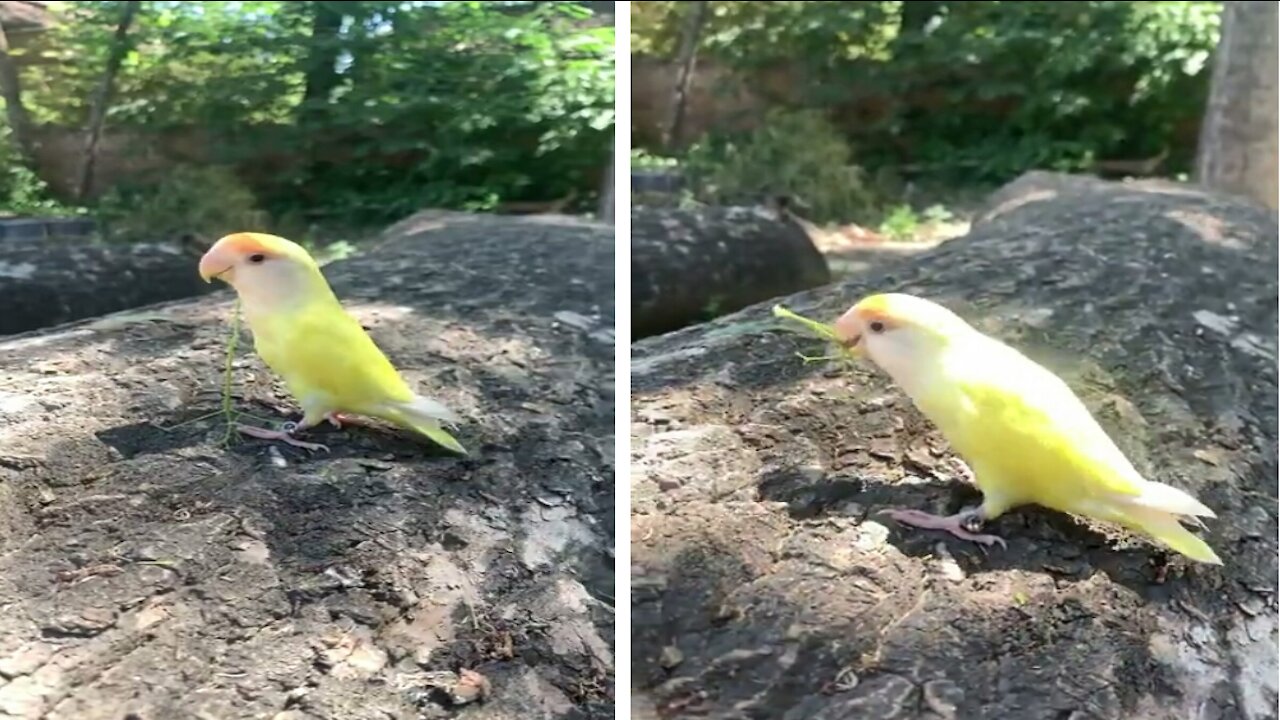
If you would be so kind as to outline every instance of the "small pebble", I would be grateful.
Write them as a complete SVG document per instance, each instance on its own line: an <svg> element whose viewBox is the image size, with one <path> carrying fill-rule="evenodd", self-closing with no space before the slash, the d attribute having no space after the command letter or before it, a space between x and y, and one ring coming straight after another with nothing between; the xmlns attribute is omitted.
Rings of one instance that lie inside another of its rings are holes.
<svg viewBox="0 0 1280 720"><path fill-rule="evenodd" d="M269 446L268 451L269 460L272 466L279 468L285 468L289 465L286 460L276 446Z"/></svg>
<svg viewBox="0 0 1280 720"><path fill-rule="evenodd" d="M491 692L491 683L484 675L472 670L464 669L459 672L459 679L450 692L450 701L456 705L462 705L487 698Z"/></svg>
<svg viewBox="0 0 1280 720"><path fill-rule="evenodd" d="M661 667L667 670L671 670L680 665L684 659L683 653L676 647L672 645L668 645L663 648L659 661Z"/></svg>

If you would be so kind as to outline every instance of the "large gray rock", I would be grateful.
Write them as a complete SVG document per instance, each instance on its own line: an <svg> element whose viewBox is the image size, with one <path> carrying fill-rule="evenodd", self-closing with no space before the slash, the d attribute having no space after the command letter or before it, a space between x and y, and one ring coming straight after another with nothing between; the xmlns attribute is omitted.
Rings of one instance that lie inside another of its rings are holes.
<svg viewBox="0 0 1280 720"><path fill-rule="evenodd" d="M957 481L944 440L882 375L864 367L852 375L798 360L796 350L816 354L817 343L777 327L766 305L633 345L633 688L661 716L787 720L853 718L992 718L1098 720L1275 719L1277 698L1277 281L1276 214L1186 188L1134 188L1098 183L994 213L967 235L898 265L781 300L802 315L831 320L869 292L906 291L939 300L1059 371L1147 476L1189 489L1218 512L1206 534L1226 566L1197 566L1108 528L1032 507L1011 512L990 525L1010 546L991 551L936 533L899 527L875 513L890 505L951 512L977 500L977 492Z"/></svg>
<svg viewBox="0 0 1280 720"><path fill-rule="evenodd" d="M220 395L232 294L228 292L0 340L0 716L103 720L205 717L358 720L397 718L612 718L614 451L612 230L563 218L506 218L425 213L393 227L373 249L325 268L336 290L411 382L464 416L457 435L473 455L460 459L403 433L324 428L308 435L333 451L314 455L240 437L225 446ZM238 409L282 421L286 395L242 341L233 384ZM477 671L490 686L489 700L456 707L448 699L463 669Z"/></svg>
<svg viewBox="0 0 1280 720"><path fill-rule="evenodd" d="M0 335L20 333L160 302L201 295L211 290L194 269L201 251L194 243L106 244L80 239L48 239L12 237L0 241L0 321Z"/></svg>
<svg viewBox="0 0 1280 720"><path fill-rule="evenodd" d="M827 264L803 228L793 220L766 209L750 207L684 209L633 207L631 221L631 282L632 338L641 338L670 331L743 308L749 304L823 284L831 280Z"/></svg>

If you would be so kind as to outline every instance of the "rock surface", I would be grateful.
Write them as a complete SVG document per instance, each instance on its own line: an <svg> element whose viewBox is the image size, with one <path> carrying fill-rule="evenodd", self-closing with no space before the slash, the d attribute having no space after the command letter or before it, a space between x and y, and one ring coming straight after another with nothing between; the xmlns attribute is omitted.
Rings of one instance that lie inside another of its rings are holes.
<svg viewBox="0 0 1280 720"><path fill-rule="evenodd" d="M507 218L425 213L392 227L374 248L325 268L335 289L414 386L452 406L465 419L457 434L472 456L459 459L402 432L322 428L308 435L333 449L324 455L239 437L224 446L221 387L232 295L228 292L0 340L0 716L57 720L244 718L371 720L431 718L613 718L613 244L611 228L555 217ZM293 405L242 340L232 376L237 409L278 423Z"/></svg>
<svg viewBox="0 0 1280 720"><path fill-rule="evenodd" d="M702 208L690 210L633 206L631 220L631 281L632 339L641 338L670 331L743 308L755 302L817 286L831 280L826 262L800 224L762 207Z"/></svg>
<svg viewBox="0 0 1280 720"><path fill-rule="evenodd" d="M20 333L160 302L201 295L211 290L194 269L200 253L195 247L178 243L118 244L95 243L85 239L46 239L19 238L0 241L0 304L5 310L0 316L0 335Z"/></svg>
<svg viewBox="0 0 1280 720"><path fill-rule="evenodd" d="M633 345L632 457L633 693L657 717L749 718L753 720L1002 718L1070 720L1272 720L1277 710L1277 227L1275 213L1187 188L1137 188L1095 182L990 214L971 234L875 273L780 300L808 318L833 319L865 293L903 290L937 299L1061 373L1146 475L1190 490L1218 513L1205 535L1227 564L1220 568L1195 565L1111 528L1031 507L1015 510L989 525L1010 547L991 551L941 534L901 527L875 513L892 505L949 513L977 500L977 492L958 481L945 441L886 379L867 367L852 372L801 362L794 353L818 354L821 344L778 326L767 304Z"/></svg>

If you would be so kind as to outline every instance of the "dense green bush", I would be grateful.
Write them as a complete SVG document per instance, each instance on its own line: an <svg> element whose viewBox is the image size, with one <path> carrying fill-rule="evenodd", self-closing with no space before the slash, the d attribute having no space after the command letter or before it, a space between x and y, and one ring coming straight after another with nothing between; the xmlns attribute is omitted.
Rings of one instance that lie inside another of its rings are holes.
<svg viewBox="0 0 1280 720"><path fill-rule="evenodd" d="M870 213L876 200L865 183L862 172L854 163L851 148L820 112L775 110L769 113L758 129L741 135L712 136L691 148L682 166L696 198L702 202L721 205L761 203L778 196L786 196L800 203L806 216L821 222L847 219Z"/></svg>
<svg viewBox="0 0 1280 720"><path fill-rule="evenodd" d="M985 180L1002 180L1031 168L1070 170L1088 169L1097 158L1146 158L1170 150L1170 169L1187 169L1194 149L1195 127L1204 109L1208 85L1208 59L1216 41L1217 2L1109 2L991 3L947 3L931 31L906 34L886 80L904 96L943 90L946 106L939 111L913 111L895 119L894 131L914 149L911 160L926 167Z"/></svg>
<svg viewBox="0 0 1280 720"><path fill-rule="evenodd" d="M424 207L489 208L501 201L556 198L575 190L584 207L591 207L610 149L614 112L613 27L574 2L516 3L367 1L363 2L143 2L128 36L131 47L120 72L107 124L117 132L153 132L194 128L206 139L201 156L185 160L237 167L265 210L316 220L381 222ZM26 101L37 121L82 128L111 44L122 2L57 3L62 20L45 43L46 61L25 67Z"/></svg>
<svg viewBox="0 0 1280 720"><path fill-rule="evenodd" d="M448 3L433 12L439 17L417 17L418 29L379 37L375 53L395 70L386 82L352 82L340 98L324 106L314 134L301 138L306 145L326 136L339 139L350 160L297 167L267 198L272 207L323 207L364 214L375 220L396 217L425 206L488 209L502 201L561 197L576 189L589 203L611 148L613 104L612 28L574 29L583 16L574 5L550 3L524 15L506 16L478 3Z"/></svg>
<svg viewBox="0 0 1280 720"><path fill-rule="evenodd" d="M7 215L22 215L55 216L75 214L75 209L66 206L53 199L45 182L41 179L24 163L8 129L0 126L0 217Z"/></svg>
<svg viewBox="0 0 1280 720"><path fill-rule="evenodd" d="M145 241L174 241L188 233L211 241L231 232L250 230L264 231L270 227L270 221L258 208L254 196L228 167L179 166L175 170L156 177L118 186L107 193L98 202L96 213L103 234L109 240L126 242Z"/></svg>
<svg viewBox="0 0 1280 720"><path fill-rule="evenodd" d="M782 96L765 98L776 105L822 109L860 149L858 161L871 170L892 166L962 182L1000 182L1031 168L1086 170L1098 158L1146 159L1167 151L1166 173L1188 169L1208 88L1208 59L1217 39L1220 2L1117 1L1023 2L916 0L911 2L715 2L700 46L703 56L741 71L755 91L768 91L750 79L761 69L787 69L793 82ZM668 58L674 53L682 16L677 3L633 3L633 48Z"/></svg>

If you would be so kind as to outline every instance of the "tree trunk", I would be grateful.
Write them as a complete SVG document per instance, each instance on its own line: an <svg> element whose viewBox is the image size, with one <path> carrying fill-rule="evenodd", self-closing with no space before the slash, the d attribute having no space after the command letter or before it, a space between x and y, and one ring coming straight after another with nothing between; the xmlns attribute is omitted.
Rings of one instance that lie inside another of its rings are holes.
<svg viewBox="0 0 1280 720"><path fill-rule="evenodd" d="M340 34L344 15L342 5L346 3L313 1L308 4L312 10L310 47L305 63L305 85L301 111L301 118L309 121L324 115L329 98L340 79L336 69L336 64L341 52Z"/></svg>
<svg viewBox="0 0 1280 720"><path fill-rule="evenodd" d="M901 4L901 19L899 37L918 36L922 35L930 20L940 12L944 4L942 0L909 0Z"/></svg>
<svg viewBox="0 0 1280 720"><path fill-rule="evenodd" d="M1229 0L1223 7L1220 41L1213 62L1210 96L1201 131L1196 168L1197 181L1209 187L1251 198L1274 209L1280 206L1277 176L1280 151L1280 127L1277 120L1279 102L1277 12L1277 2L1245 2Z"/></svg>
<svg viewBox="0 0 1280 720"><path fill-rule="evenodd" d="M684 21L678 55L678 73L672 96L669 119L662 141L665 149L670 150L680 144L689 91L694 73L700 36L709 11L709 1L700 1L688 4Z"/></svg>
<svg viewBox="0 0 1280 720"><path fill-rule="evenodd" d="M598 213L603 222L612 224L615 220L615 166L616 143L611 143L608 163L604 175Z"/></svg>
<svg viewBox="0 0 1280 720"><path fill-rule="evenodd" d="M9 51L8 39L4 29L0 25L0 95L5 103L7 119L20 153L28 165L33 164L35 155L35 139L30 117L23 102L19 72L17 65Z"/></svg>
<svg viewBox="0 0 1280 720"><path fill-rule="evenodd" d="M204 718L357 720L459 717L529 719L613 717L614 589L614 241L609 227L572 218L515 218L426 212L398 224L357 255L323 268L344 306L363 323L412 388L439 399L463 417L455 433L472 455L455 457L408 433L387 429L320 427L306 434L332 451L313 455L282 444L237 438L225 443L221 406L232 303L229 290L0 342L0 717L93 720ZM230 393L237 409L276 424L299 416L245 338L231 367ZM487 698L459 710L449 691L474 700L484 684Z"/></svg>
<svg viewBox="0 0 1280 720"><path fill-rule="evenodd" d="M128 31L140 7L139 0L131 0L124 4L121 17L117 25L113 42L102 79L92 104L85 153L78 182L76 196L79 201L83 201L88 195L91 189L99 142L106 115L110 105L116 77L123 61L129 50Z"/></svg>
<svg viewBox="0 0 1280 720"><path fill-rule="evenodd" d="M1277 215L1256 205L1187 187L1058 183L1055 191L1007 193L1004 207L975 225L971 233L901 263L632 346L632 691L660 717L941 720L943 718L1089 718L1089 720L1271 720L1277 716ZM1190 564L1111 527L1032 507L1014 510L987 525L1008 548L985 549L948 535L896 525L878 513L889 506L941 513L977 502L977 492L956 478L947 443L879 371L860 363L850 374L833 365L804 364L794 353L820 353L823 343L770 316L777 302L807 317L832 322L863 295L904 291L937 300L1055 370L1077 393L1145 476L1187 489L1218 513L1201 533L1226 563L1222 568Z"/></svg>
<svg viewBox="0 0 1280 720"><path fill-rule="evenodd" d="M671 331L739 309L753 303L820 285L831 280L827 264L804 229L793 220L761 208L701 208L694 210L632 207L631 278L632 338L638 338Z"/></svg>

